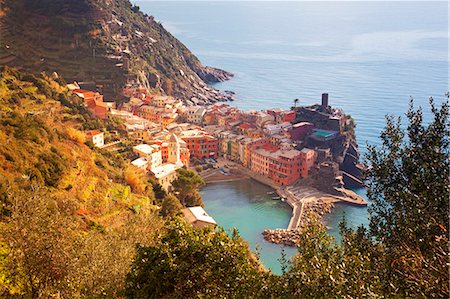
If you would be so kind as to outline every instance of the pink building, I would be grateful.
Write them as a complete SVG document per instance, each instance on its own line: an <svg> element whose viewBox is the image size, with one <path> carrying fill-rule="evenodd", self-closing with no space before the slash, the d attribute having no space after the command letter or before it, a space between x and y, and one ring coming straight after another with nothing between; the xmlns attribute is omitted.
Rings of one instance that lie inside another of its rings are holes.
<svg viewBox="0 0 450 299"><path fill-rule="evenodd" d="M284 110L277 108L273 108L275 109L271 109L267 110L267 113L272 116L273 116L276 122L276 123L291 122L295 120L296 118L296 112L291 110Z"/></svg>
<svg viewBox="0 0 450 299"><path fill-rule="evenodd" d="M299 122L301 123L294 124L289 132L291 139L296 140L300 140L311 133L314 126L312 123L306 122Z"/></svg>
<svg viewBox="0 0 450 299"><path fill-rule="evenodd" d="M304 148L300 151L301 161L301 176L305 179L308 175L309 170L312 168L315 162L317 157L317 153L314 150L306 148Z"/></svg>
<svg viewBox="0 0 450 299"><path fill-rule="evenodd" d="M301 176L301 156L300 151L294 150L282 150L275 146L265 141L253 143L250 147L250 169L259 174L269 178L279 185L290 185L296 182Z"/></svg>

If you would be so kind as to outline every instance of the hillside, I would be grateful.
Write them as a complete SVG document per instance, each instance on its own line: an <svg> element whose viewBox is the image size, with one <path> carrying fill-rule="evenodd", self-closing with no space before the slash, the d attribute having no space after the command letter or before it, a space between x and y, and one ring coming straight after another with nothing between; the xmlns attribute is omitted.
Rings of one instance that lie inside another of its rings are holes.
<svg viewBox="0 0 450 299"><path fill-rule="evenodd" d="M6 293L19 294L27 285L28 278L37 284L43 283L41 275L23 279L24 273L43 273L45 279L55 279L64 274L69 284L90 293L108 293L108 283L121 283L131 264L136 243L151 244L155 234L162 224L162 219L158 216L152 187L143 174L132 169L119 155L89 147L85 142L84 129L106 127L120 129L120 124L112 120L101 121L92 119L78 98L68 93L65 87L44 74L33 75L6 68L1 70L0 83L0 286L0 298ZM6 270L10 261L13 265L22 264L23 269L17 273ZM94 281L103 281L103 285L89 285ZM22 256L32 256L32 260L24 261Z"/></svg>
<svg viewBox="0 0 450 299"><path fill-rule="evenodd" d="M201 103L227 100L227 96L208 86L207 83L227 80L232 77L230 73L210 67L204 67L195 55L151 17L142 13L127 0L74 0L70 1L60 0L2 0L0 16L0 65L6 65L38 73L45 70L49 75L55 71L69 81L89 82L105 95L106 100L121 100L121 90L125 83L132 82L139 83L157 93L168 94L181 98L189 104L192 99Z"/></svg>

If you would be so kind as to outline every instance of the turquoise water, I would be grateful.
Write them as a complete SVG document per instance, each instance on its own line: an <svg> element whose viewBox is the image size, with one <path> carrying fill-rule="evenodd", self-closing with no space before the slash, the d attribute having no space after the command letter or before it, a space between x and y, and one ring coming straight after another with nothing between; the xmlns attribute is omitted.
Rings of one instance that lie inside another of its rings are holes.
<svg viewBox="0 0 450 299"><path fill-rule="evenodd" d="M274 190L251 179L238 181L208 184L201 191L202 197L207 211L218 223L218 224L226 229L238 228L240 235L249 242L252 250L255 251L259 246L259 251L260 257L265 266L270 269L275 273L281 274L281 268L278 260L281 256L281 251L283 246L270 243L265 241L261 233L264 229L287 228L290 218L292 210L287 204L278 200L273 200L272 195L267 193ZM291 247L284 247L286 255L289 257L295 255L296 249Z"/></svg>
<svg viewBox="0 0 450 299"><path fill-rule="evenodd" d="M227 82L215 84L218 89L235 91L238 99L232 103L242 109L265 109L274 107L287 108L293 104L293 99L300 98L300 106L319 102L321 93L329 92L331 106L342 108L356 120L356 131L361 153L366 152L366 144L379 145L379 131L383 128L385 114L403 115L407 111L410 96L414 97L415 103L426 108L429 96L433 96L438 103L449 89L448 64L448 2L342 1L323 2L317 1L299 2L208 1L204 2L134 1L145 12L152 15L189 48L205 64L225 69L234 73L235 77ZM267 227L277 227L289 221L290 212L271 201L254 204L252 193L242 191L253 187L234 184L207 185L203 192L207 210L225 227L236 226L253 247L258 242L263 249L262 260L270 267L275 267L279 247L261 242L260 230ZM338 224L344 212L348 222L354 225L368 224L367 209L339 204L325 219L333 235L337 236ZM430 113L425 108L424 119L429 119ZM364 196L366 190L355 190Z"/></svg>

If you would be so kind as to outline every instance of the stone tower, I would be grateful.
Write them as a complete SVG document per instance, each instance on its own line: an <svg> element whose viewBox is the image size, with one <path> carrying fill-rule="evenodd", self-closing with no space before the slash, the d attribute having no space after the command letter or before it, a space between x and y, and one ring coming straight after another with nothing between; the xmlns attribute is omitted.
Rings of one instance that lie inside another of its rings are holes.
<svg viewBox="0 0 450 299"><path fill-rule="evenodd" d="M170 163L175 164L179 164L181 163L180 158L180 145L178 137L174 134L171 134L169 141L168 152L168 158L167 162Z"/></svg>

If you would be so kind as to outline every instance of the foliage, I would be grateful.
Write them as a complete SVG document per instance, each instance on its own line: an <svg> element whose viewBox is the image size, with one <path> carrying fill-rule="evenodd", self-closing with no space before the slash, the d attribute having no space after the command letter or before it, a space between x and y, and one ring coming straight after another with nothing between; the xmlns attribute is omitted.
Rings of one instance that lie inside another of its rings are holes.
<svg viewBox="0 0 450 299"><path fill-rule="evenodd" d="M412 101L407 115L409 122L406 132L407 140L400 124L400 120L395 121L392 117L387 117L387 126L381 135L382 141L381 148L369 147L368 159L370 167L368 175L370 184L368 196L373 203L370 209L370 234L385 247L386 253L384 262L386 269L385 286L387 290L397 292L403 296L447 297L449 293L448 278L448 266L444 260L448 260L448 233L447 228L449 215L450 180L449 129L448 117L449 111L448 101L443 103L439 110L431 98L430 103L433 119L427 126L423 122L423 114L420 108L414 109Z"/></svg>
<svg viewBox="0 0 450 299"><path fill-rule="evenodd" d="M74 128L70 127L68 129L67 127L66 133L69 139L80 144L82 144L86 141L86 137L84 133Z"/></svg>
<svg viewBox="0 0 450 299"><path fill-rule="evenodd" d="M172 184L177 195L181 203L185 206L192 206L203 205L200 195L197 190L206 183L202 179L195 171L182 168L177 170L178 176L176 180Z"/></svg>
<svg viewBox="0 0 450 299"><path fill-rule="evenodd" d="M326 233L326 228L310 214L308 223L302 233L297 253L292 262L284 262L283 268L288 270L272 286L273 297L298 298L353 298L376 297L380 290L380 282L372 268L370 256L374 254L375 250L367 251L363 246L359 246L364 235L363 230L355 233L346 232L342 245L335 243L332 237Z"/></svg>
<svg viewBox="0 0 450 299"><path fill-rule="evenodd" d="M41 188L37 188L26 191L18 191L13 194L12 216L0 227L0 232L4 241L0 255L0 269L6 283L0 287L0 297L19 293L25 297L38 297L49 298L57 295L65 298L106 296L111 297L119 292L123 286L125 275L130 269L132 259L135 254L135 244L150 245L153 241L154 232L159 228L159 221L153 214L137 214L134 218L120 226L100 231L96 229L83 229L84 225L82 219L76 216L77 202L67 198L55 197Z"/></svg>
<svg viewBox="0 0 450 299"><path fill-rule="evenodd" d="M130 187L124 186L125 180L124 172L128 164L119 154L98 149L92 150L80 141L82 123L91 120L89 115L83 115L83 104L78 97L73 97L57 82L44 74L33 75L3 67L0 78L0 279L0 297L21 296L26 298L37 297L48 298L52 297L71 298L115 297L123 287L125 275L130 269L132 259L135 255L135 244L151 245L154 233L160 229L161 219L152 212L153 191L144 174L137 175L140 182L144 182L144 190L136 188L143 195L130 192ZM116 120L95 123L103 128L110 123L115 124ZM117 192L127 200L115 200Z"/></svg>
<svg viewBox="0 0 450 299"><path fill-rule="evenodd" d="M126 294L127 298L192 298L196 297L217 298L251 298L260 297L263 291L264 275L258 268L258 262L251 254L247 244L235 232L230 238L222 229L212 233L210 229L197 230L179 220L167 224L167 231L160 235L156 245L148 247L140 247L133 264L132 271L127 275Z"/></svg>
<svg viewBox="0 0 450 299"><path fill-rule="evenodd" d="M144 175L145 175L141 170L136 168L136 167L129 166L125 171L124 175L125 177L125 182L131 187L132 191L138 193L138 194L142 194L144 193L146 189L146 185L144 181Z"/></svg>
<svg viewBox="0 0 450 299"><path fill-rule="evenodd" d="M66 168L65 160L61 153L53 146L49 152L43 153L39 155L39 162L35 165L35 169L39 171L46 185L51 187L55 187L59 181L61 176Z"/></svg>
<svg viewBox="0 0 450 299"><path fill-rule="evenodd" d="M162 201L160 214L164 217L173 217L179 214L181 210L183 207L178 199L172 194L167 194Z"/></svg>
<svg viewBox="0 0 450 299"><path fill-rule="evenodd" d="M152 179L149 179L149 182L152 184L154 193L155 194L155 198L158 202L162 202L162 200L166 197L167 193L163 188L161 184L159 184L156 180Z"/></svg>

